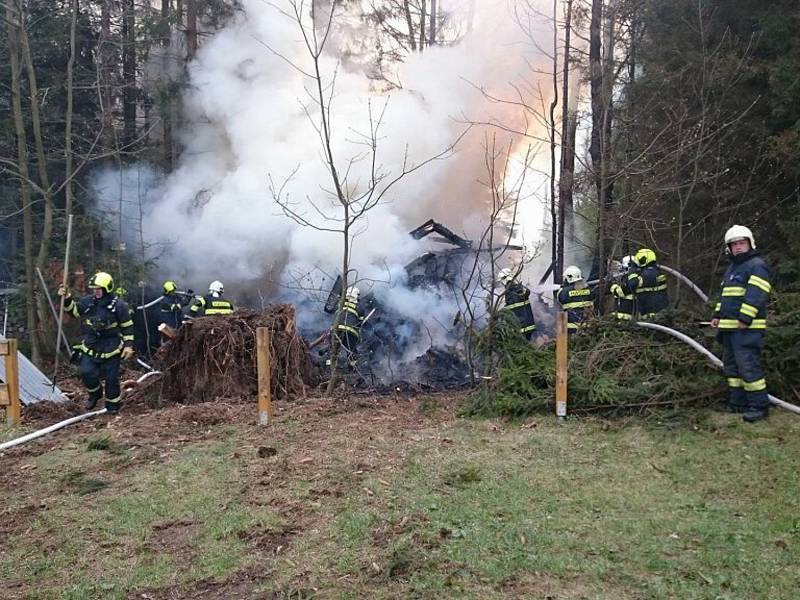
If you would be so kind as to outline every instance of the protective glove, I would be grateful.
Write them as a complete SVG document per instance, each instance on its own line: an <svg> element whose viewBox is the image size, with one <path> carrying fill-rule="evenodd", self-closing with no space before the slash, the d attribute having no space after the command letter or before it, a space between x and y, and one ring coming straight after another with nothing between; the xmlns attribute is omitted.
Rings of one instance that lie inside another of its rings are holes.
<svg viewBox="0 0 800 600"><path fill-rule="evenodd" d="M70 297L69 290L62 284L60 284L57 290L57 294L58 296L67 298Z"/></svg>
<svg viewBox="0 0 800 600"><path fill-rule="evenodd" d="M135 350L131 347L125 347L122 351L121 356L122 360L127 360L134 357L135 354Z"/></svg>
<svg viewBox="0 0 800 600"><path fill-rule="evenodd" d="M623 298L625 294L624 295L624 291L620 285L615 283L611 286L610 291L615 298Z"/></svg>

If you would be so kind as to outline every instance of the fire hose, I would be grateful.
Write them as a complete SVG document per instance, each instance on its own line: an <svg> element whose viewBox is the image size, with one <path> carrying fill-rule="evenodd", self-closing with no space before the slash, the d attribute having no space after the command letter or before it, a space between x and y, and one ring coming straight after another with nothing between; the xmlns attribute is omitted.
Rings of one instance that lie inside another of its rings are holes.
<svg viewBox="0 0 800 600"><path fill-rule="evenodd" d="M98 415L105 414L108 410L104 409L82 414L62 421L43 429L31 433L16 439L0 444L0 451L22 444L26 442L40 437L69 425Z"/></svg>
<svg viewBox="0 0 800 600"><path fill-rule="evenodd" d="M144 310L153 306L157 304L166 296L162 295L145 304L136 307L136 310ZM180 291L176 291L177 294L185 296L192 296L193 294L188 292Z"/></svg>
<svg viewBox="0 0 800 600"><path fill-rule="evenodd" d="M0 451L19 445L46 435L72 424L89 418L107 413L107 409L105 408L99 410L86 413L70 418L12 440L0 444ZM158 371L150 371L134 381L127 383L130 387L130 383L137 385L141 383L149 377L162 374Z"/></svg>
<svg viewBox="0 0 800 600"><path fill-rule="evenodd" d="M662 332L672 336L682 341L707 357L717 368L722 369L724 363L718 357L694 339L680 332L665 326L659 324L637 321L637 325L650 329ZM770 402L774 405L778 406L796 414L800 414L800 407L781 400L774 396L768 395Z"/></svg>

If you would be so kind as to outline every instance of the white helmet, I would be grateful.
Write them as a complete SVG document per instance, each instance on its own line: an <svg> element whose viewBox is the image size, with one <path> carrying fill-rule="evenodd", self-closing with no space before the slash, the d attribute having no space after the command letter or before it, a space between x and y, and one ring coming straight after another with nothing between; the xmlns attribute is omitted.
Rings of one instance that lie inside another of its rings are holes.
<svg viewBox="0 0 800 600"><path fill-rule="evenodd" d="M734 225L728 229L725 234L725 243L726 247L731 243L743 239L748 239L750 243L750 247L754 250L756 247L755 240L753 234L749 228L741 225Z"/></svg>
<svg viewBox="0 0 800 600"><path fill-rule="evenodd" d="M346 291L346 299L356 304L360 295L360 289L356 286L349 286Z"/></svg>
<svg viewBox="0 0 800 600"><path fill-rule="evenodd" d="M509 268L504 268L500 270L497 276L497 282L501 284L505 285L514 279L514 271Z"/></svg>
<svg viewBox="0 0 800 600"><path fill-rule="evenodd" d="M629 255L627 255L622 258L622 266L625 271L629 271L631 264L632 261L633 263L633 256Z"/></svg>
<svg viewBox="0 0 800 600"><path fill-rule="evenodd" d="M573 283L582 280L582 274L580 268L576 266L572 265L567 267L564 271L564 277L565 281L569 283Z"/></svg>
<svg viewBox="0 0 800 600"><path fill-rule="evenodd" d="M224 293L224 287L221 281L215 280L209 286L209 293L220 295Z"/></svg>

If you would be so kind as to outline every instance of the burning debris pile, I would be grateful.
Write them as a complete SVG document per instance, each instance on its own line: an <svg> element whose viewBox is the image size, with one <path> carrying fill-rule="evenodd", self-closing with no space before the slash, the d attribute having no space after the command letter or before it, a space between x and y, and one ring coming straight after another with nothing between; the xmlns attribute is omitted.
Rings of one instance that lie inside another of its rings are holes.
<svg viewBox="0 0 800 600"><path fill-rule="evenodd" d="M464 324L460 319L458 298L463 286L475 298L479 298L480 286L473 268L474 261L491 261L491 255L507 251L520 252L522 246L508 245L485 247L479 242L459 236L442 224L430 219L409 233L410 238L442 244L444 248L426 251L405 266L405 280L385 293L369 291L358 296L357 309L362 319L356 356L357 367L350 378L359 387L372 385L419 389L444 389L462 386L470 382L470 371L462 352ZM341 276L338 276L330 290L323 310L333 318L343 293ZM318 352L324 362L328 348L322 347ZM324 332L312 331L313 337Z"/></svg>
<svg viewBox="0 0 800 600"><path fill-rule="evenodd" d="M308 387L318 384L318 372L311 360L305 343L296 331L294 307L283 304L271 306L266 311L240 310L231 315L202 317L181 328L177 336L162 352L163 392L168 400L181 403L195 403L211 401L221 397L254 397L257 392L257 382L255 341L257 328L264 327L270 329L271 355L271 386L273 399L280 399L304 396Z"/></svg>

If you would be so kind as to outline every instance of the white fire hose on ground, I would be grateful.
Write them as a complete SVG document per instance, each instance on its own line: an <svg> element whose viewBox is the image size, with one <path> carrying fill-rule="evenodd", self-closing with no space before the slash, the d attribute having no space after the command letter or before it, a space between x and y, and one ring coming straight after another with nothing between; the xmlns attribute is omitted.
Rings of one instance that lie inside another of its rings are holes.
<svg viewBox="0 0 800 600"><path fill-rule="evenodd" d="M699 352L703 354L719 369L723 369L723 362L714 354L694 339L678 331L662 325L653 323L637 321L637 325L650 329L662 332L672 336L690 345ZM770 402L775 405L797 414L800 414L800 407L781 400L771 395L768 395Z"/></svg>
<svg viewBox="0 0 800 600"><path fill-rule="evenodd" d="M54 424L43 429L32 432L23 436L0 444L0 451L2 451L46 435L72 424L89 418L107 413L107 408L78 415ZM150 371L133 382L138 385L150 377L161 374L161 371Z"/></svg>

